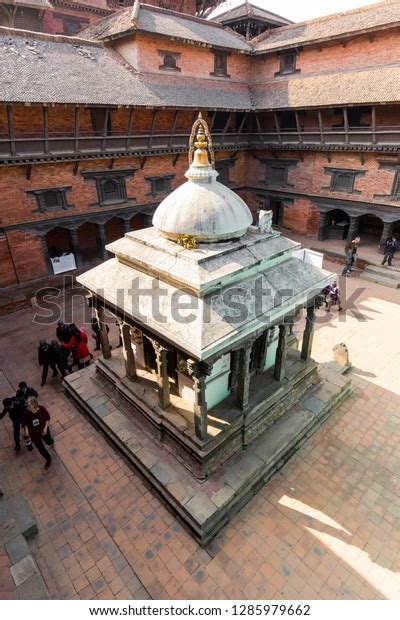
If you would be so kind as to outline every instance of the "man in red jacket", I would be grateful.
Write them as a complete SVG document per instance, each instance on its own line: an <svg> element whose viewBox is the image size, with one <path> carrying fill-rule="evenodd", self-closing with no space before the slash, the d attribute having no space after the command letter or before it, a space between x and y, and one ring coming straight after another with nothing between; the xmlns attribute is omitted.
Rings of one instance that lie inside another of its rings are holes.
<svg viewBox="0 0 400 620"><path fill-rule="evenodd" d="M43 406L39 406L38 401L33 397L29 397L26 402L26 413L23 425L25 432L25 438L28 438L28 435L40 453L46 459L45 469L47 469L51 466L52 459L43 442L43 436L47 433L50 416L47 410Z"/></svg>

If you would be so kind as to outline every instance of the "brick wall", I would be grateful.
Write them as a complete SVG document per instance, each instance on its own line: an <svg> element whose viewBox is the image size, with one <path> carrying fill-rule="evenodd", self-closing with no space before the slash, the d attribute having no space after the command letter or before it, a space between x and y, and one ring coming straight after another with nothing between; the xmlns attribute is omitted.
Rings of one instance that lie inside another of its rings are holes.
<svg viewBox="0 0 400 620"><path fill-rule="evenodd" d="M370 39L368 35L357 36L349 40L306 46L299 52L297 57L296 68L300 70L302 75L312 74L320 72L329 72L336 68L341 70L392 63L400 56L400 42L399 31L382 32L374 33ZM280 58L277 51L263 56L257 56L252 60L251 79L256 82L261 82L267 79L272 79L280 67Z"/></svg>
<svg viewBox="0 0 400 620"><path fill-rule="evenodd" d="M138 33L133 37L124 39L116 42L115 46L119 53L136 69L145 72L153 72L168 75L173 79L174 75L187 76L217 80L221 79L210 75L214 70L214 53L210 48L178 41L170 41L164 37L142 33ZM243 81L248 82L250 75L250 57L232 50L227 60L227 69L231 80ZM177 60L177 66L182 70L178 73L172 71L160 70L159 66L164 62L159 54L159 50L175 52L182 54Z"/></svg>

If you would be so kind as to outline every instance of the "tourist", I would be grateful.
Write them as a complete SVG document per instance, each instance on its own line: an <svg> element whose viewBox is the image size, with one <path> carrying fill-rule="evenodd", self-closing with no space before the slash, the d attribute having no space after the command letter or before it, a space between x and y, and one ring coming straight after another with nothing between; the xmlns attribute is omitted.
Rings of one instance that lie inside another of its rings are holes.
<svg viewBox="0 0 400 620"><path fill-rule="evenodd" d="M100 350L101 346L101 339L100 326L96 317L91 318L92 337L95 339L96 345L94 349L95 350ZM109 332L109 329L107 325L107 329Z"/></svg>
<svg viewBox="0 0 400 620"><path fill-rule="evenodd" d="M339 288L336 282L334 282L323 289L323 293L325 297L325 302L326 312L330 312L332 306L338 305L338 311L342 310L340 297L340 293Z"/></svg>
<svg viewBox="0 0 400 620"><path fill-rule="evenodd" d="M44 441L50 445L54 443L50 433L49 425L50 417L49 412L42 406L39 405L35 397L29 397L26 403L26 410L27 410L23 424L25 432L25 438L29 437L45 460L45 470L50 467L52 460L51 456L44 445Z"/></svg>
<svg viewBox="0 0 400 620"><path fill-rule="evenodd" d="M87 345L88 338L86 334L82 329L80 331L75 325L72 332L72 337L68 343L61 343L61 347L72 350L75 362L75 359L79 369L81 369L85 366L90 366L90 352Z"/></svg>
<svg viewBox="0 0 400 620"><path fill-rule="evenodd" d="M20 448L20 430L24 420L25 413L25 409L24 402L20 402L22 400L15 397L10 398L5 398L3 401L3 410L0 414L0 420L8 413L12 423L13 427L13 434L15 445L15 452L19 454Z"/></svg>
<svg viewBox="0 0 400 620"><path fill-rule="evenodd" d="M344 249L345 253L345 265L341 275L350 276L353 266L357 259L358 246L360 242L360 237L356 237L355 239L348 243L346 245Z"/></svg>
<svg viewBox="0 0 400 620"><path fill-rule="evenodd" d="M16 398L20 398L24 400L24 404L29 397L32 397L37 398L38 394L34 388L30 387L28 387L26 382L24 381L19 383L18 389L16 393Z"/></svg>
<svg viewBox="0 0 400 620"><path fill-rule="evenodd" d="M387 240L383 243L378 247L383 247L383 251L384 257L381 265L383 265L387 262L389 267L391 266L394 255L397 250L397 242L396 237L390 236Z"/></svg>
<svg viewBox="0 0 400 620"><path fill-rule="evenodd" d="M56 339L51 341L50 348L51 348L50 357L53 363L59 371L62 377L65 377L66 373L67 366L65 364L65 350L61 347Z"/></svg>
<svg viewBox="0 0 400 620"><path fill-rule="evenodd" d="M60 343L68 343L71 338L71 331L70 326L66 324L61 320L57 321L56 336ZM68 349L62 348L63 356L63 368L69 368L72 372L72 366L70 363L70 353Z"/></svg>
<svg viewBox="0 0 400 620"><path fill-rule="evenodd" d="M39 344L38 351L38 360L39 366L43 368L42 375L41 386L43 387L46 383L49 367L51 368L53 373L51 377L57 377L58 373L56 366L54 362L54 357L52 354L52 349L50 345L47 341L42 339Z"/></svg>

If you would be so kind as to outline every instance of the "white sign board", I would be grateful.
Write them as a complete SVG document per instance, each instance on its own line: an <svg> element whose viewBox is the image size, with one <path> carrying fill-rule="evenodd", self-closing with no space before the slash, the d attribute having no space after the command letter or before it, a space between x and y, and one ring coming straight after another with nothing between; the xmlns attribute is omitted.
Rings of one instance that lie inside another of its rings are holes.
<svg viewBox="0 0 400 620"><path fill-rule="evenodd" d="M323 259L323 253L317 252L306 248L302 248L293 252L293 256L305 262L310 263L322 269Z"/></svg>
<svg viewBox="0 0 400 620"><path fill-rule="evenodd" d="M76 267L75 257L73 253L69 253L59 257L51 258L52 265L53 271L55 275L69 271L74 270L78 267Z"/></svg>

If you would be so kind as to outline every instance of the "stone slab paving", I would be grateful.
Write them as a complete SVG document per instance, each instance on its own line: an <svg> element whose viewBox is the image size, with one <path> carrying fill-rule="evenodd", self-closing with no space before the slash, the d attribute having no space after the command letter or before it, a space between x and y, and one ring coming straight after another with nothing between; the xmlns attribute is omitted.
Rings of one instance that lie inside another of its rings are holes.
<svg viewBox="0 0 400 620"><path fill-rule="evenodd" d="M330 361L334 344L345 341L351 351L353 394L309 440L206 549L201 549L139 477L65 397L56 379L40 390L41 401L50 409L55 440L53 466L45 473L41 457L35 452L14 456L10 421L5 419L0 422L0 462L4 491L21 492L27 498L38 522L39 532L29 546L53 598L113 599L140 598L286 598L305 599L400 598L399 546L400 542L400 327L399 314L400 292L351 277L344 282L351 296L357 288L363 288L357 304L364 321L355 318L350 312L326 317L321 309L322 324L317 325L314 350L317 361ZM32 324L33 310L27 308L0 320L1 350L0 398L4 398L24 379L38 389L41 375L36 363L37 341L43 337L53 338L53 326ZM0 597L12 595L4 571L0 580ZM75 299L77 325L83 324L83 300ZM117 345L115 326L110 322L112 344ZM70 309L71 295L66 295L65 310ZM295 326L301 334L302 321Z"/></svg>

